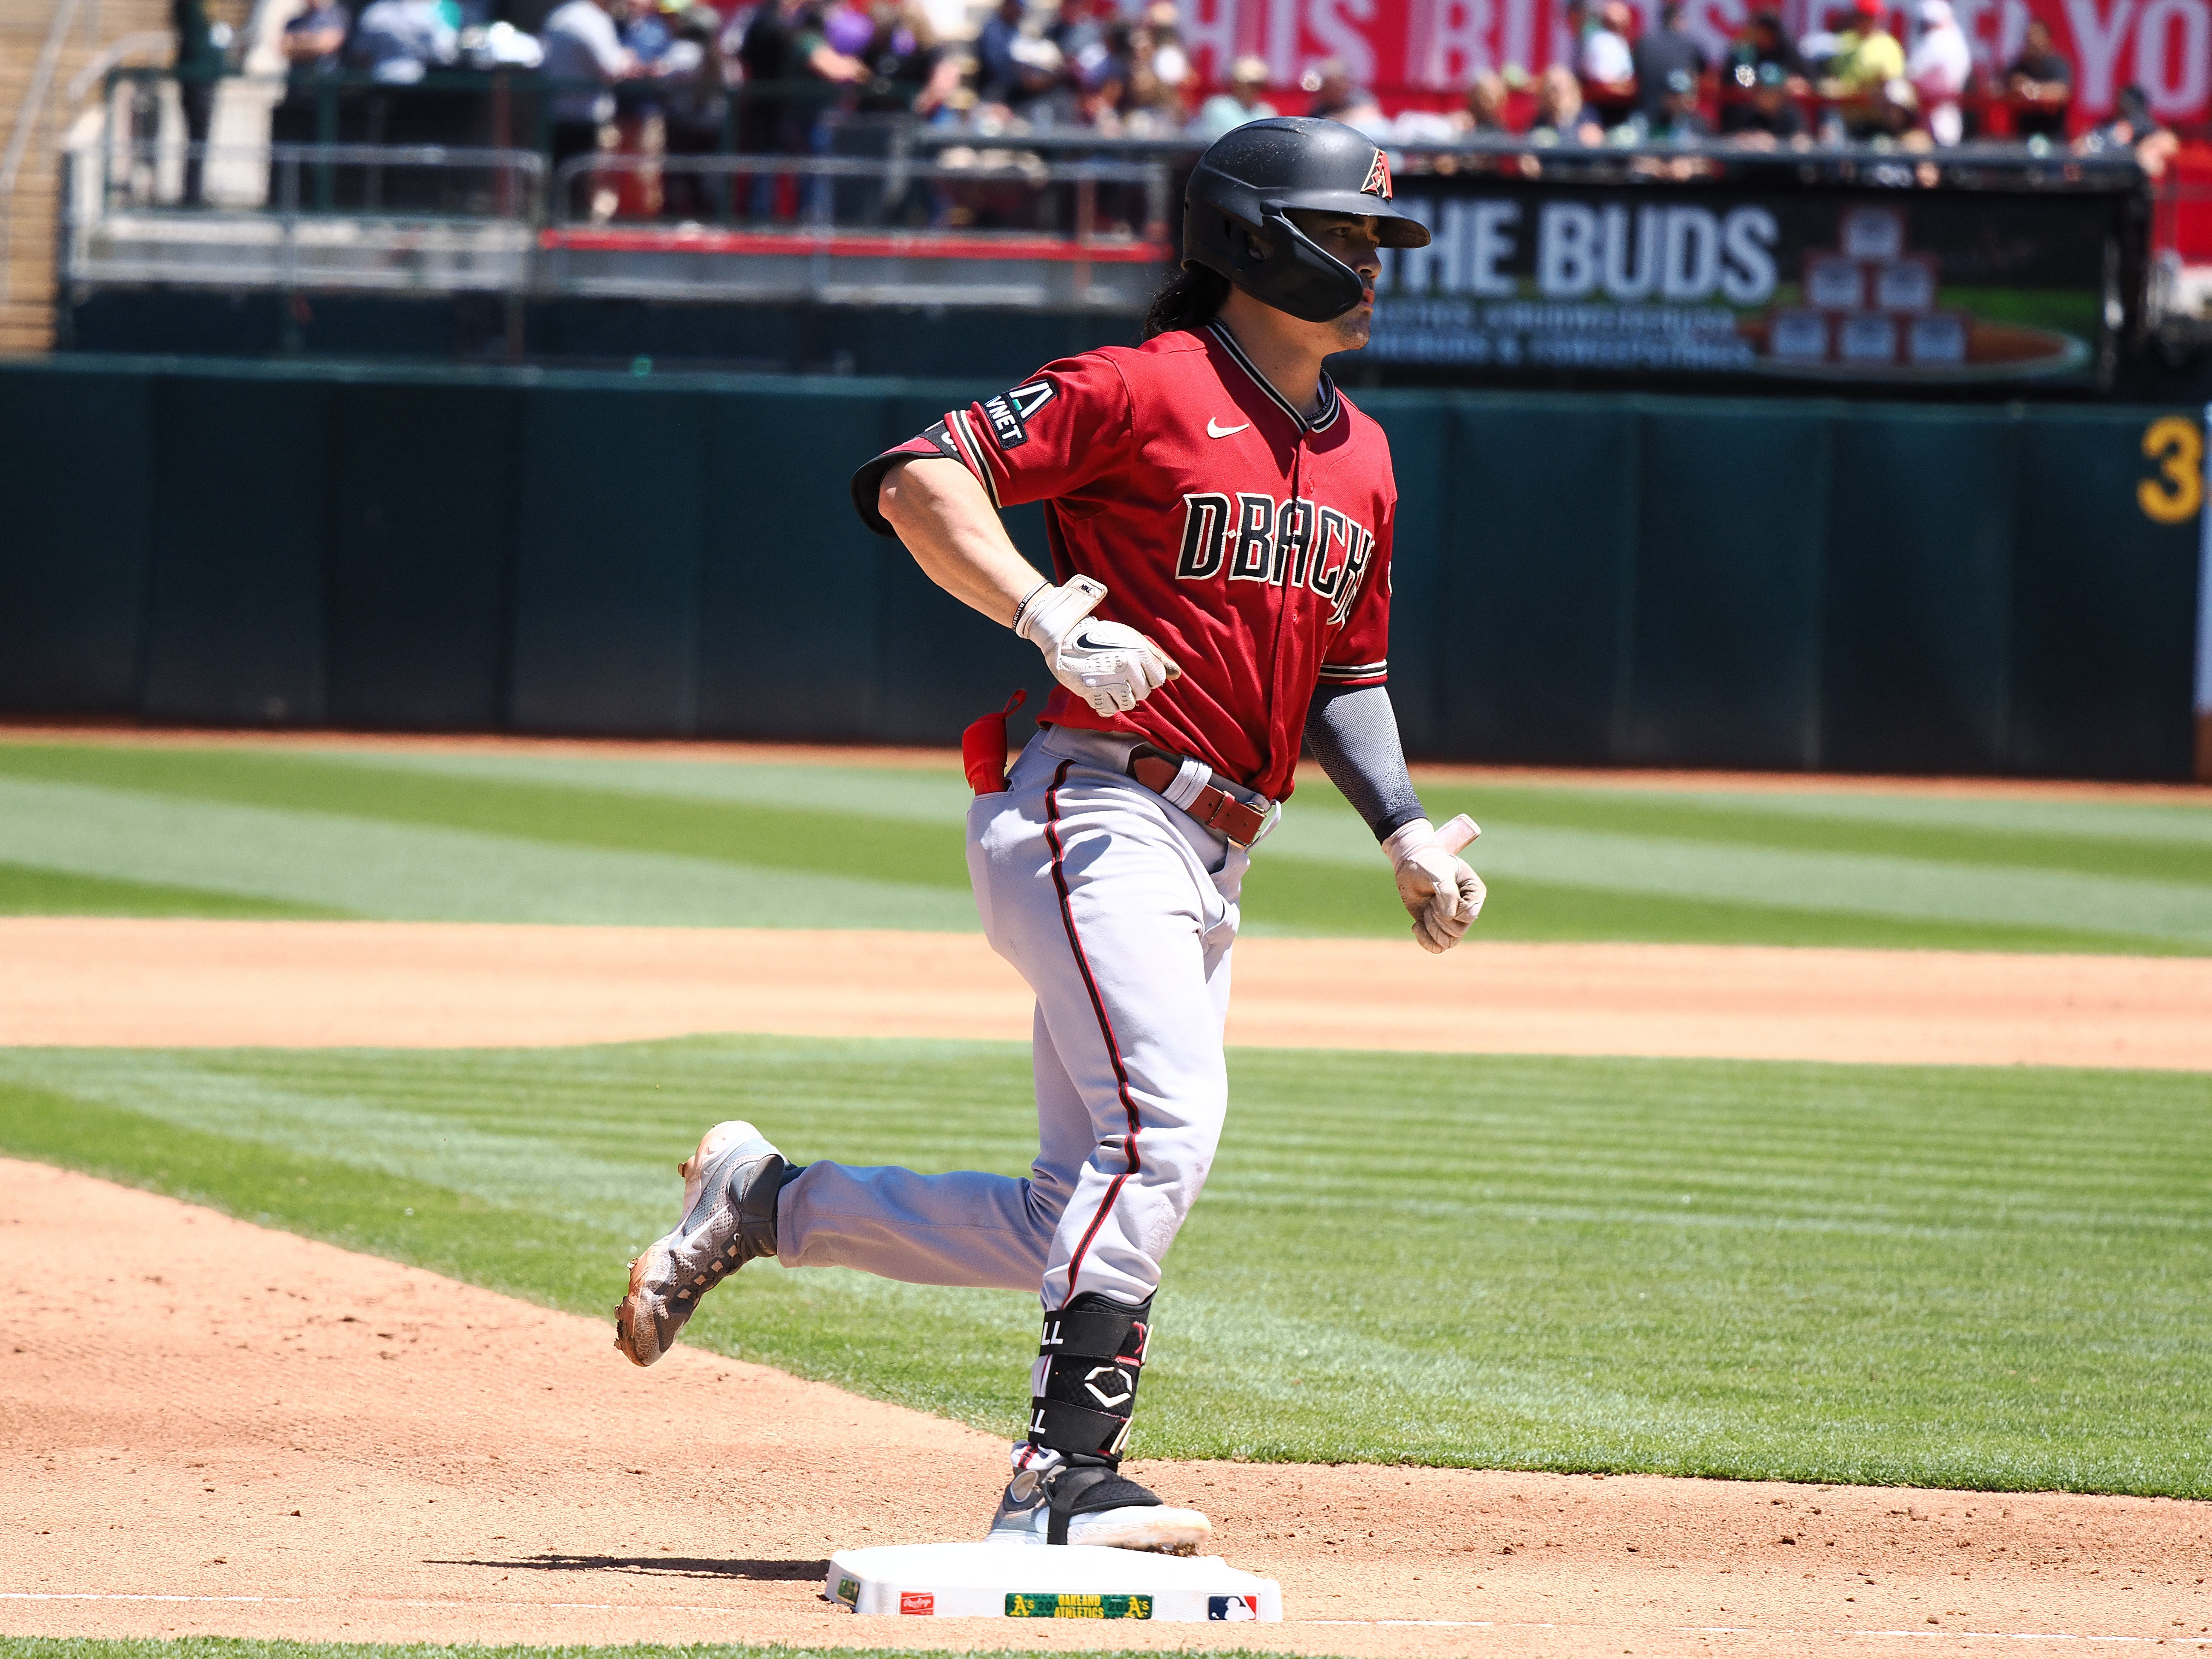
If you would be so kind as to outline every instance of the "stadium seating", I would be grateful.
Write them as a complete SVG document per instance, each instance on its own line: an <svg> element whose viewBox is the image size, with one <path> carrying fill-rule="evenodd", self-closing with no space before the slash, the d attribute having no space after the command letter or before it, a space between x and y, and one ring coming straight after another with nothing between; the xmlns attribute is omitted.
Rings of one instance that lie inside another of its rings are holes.
<svg viewBox="0 0 2212 1659"><path fill-rule="evenodd" d="M0 147L26 122L29 123L12 199L0 204L9 223L5 304L0 307L0 351L44 350L52 341L53 252L58 137L63 92L105 46L132 34L161 31L167 27L167 9L161 0L103 0L98 7L78 7L38 109L25 107L63 0L0 0Z"/></svg>

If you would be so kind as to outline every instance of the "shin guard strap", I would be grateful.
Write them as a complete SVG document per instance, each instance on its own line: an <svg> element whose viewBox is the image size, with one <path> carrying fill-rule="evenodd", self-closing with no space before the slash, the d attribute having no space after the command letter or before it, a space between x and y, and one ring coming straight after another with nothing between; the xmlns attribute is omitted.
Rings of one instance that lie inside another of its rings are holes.
<svg viewBox="0 0 2212 1659"><path fill-rule="evenodd" d="M1104 1467L1088 1465L1066 1468L1055 1474L1049 1488L1047 1542L1051 1545L1065 1545L1075 1504L1087 1490L1110 1478L1112 1471Z"/></svg>
<svg viewBox="0 0 2212 1659"><path fill-rule="evenodd" d="M1046 1358L1063 1355L1103 1359L1127 1357L1141 1364L1152 1301L1133 1308L1110 1303L1093 1293L1086 1293L1063 1309L1045 1315L1039 1350Z"/></svg>

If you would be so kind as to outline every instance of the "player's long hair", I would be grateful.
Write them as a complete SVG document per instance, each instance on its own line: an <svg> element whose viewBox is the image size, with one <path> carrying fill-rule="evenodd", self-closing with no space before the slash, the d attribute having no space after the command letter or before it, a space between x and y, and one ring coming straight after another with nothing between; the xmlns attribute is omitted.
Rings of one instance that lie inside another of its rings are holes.
<svg viewBox="0 0 2212 1659"><path fill-rule="evenodd" d="M1178 270L1154 297L1145 317L1139 339L1148 340L1164 332L1200 327L1214 319L1231 292L1230 280L1212 269L1201 266L1187 266Z"/></svg>

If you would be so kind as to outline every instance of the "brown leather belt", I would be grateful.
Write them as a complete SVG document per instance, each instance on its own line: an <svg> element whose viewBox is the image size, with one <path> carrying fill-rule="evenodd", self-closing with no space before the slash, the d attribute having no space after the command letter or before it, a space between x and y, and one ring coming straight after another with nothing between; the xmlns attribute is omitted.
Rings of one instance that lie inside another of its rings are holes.
<svg viewBox="0 0 2212 1659"><path fill-rule="evenodd" d="M1231 793L1213 781L1216 775L1208 769L1194 793L1183 781L1186 758L1148 745L1140 744L1132 751L1127 767L1127 775L1206 827L1241 847L1249 848L1272 827L1279 804L1261 798L1255 804Z"/></svg>

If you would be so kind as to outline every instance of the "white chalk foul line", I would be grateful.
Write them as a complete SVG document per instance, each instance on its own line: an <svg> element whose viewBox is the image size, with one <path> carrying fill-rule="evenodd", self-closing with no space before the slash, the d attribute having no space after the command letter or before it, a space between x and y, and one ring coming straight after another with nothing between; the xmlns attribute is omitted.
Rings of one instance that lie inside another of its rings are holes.
<svg viewBox="0 0 2212 1659"><path fill-rule="evenodd" d="M1829 1636L1931 1639L1972 1639L2160 1644L2163 1638L2119 1635L2094 1635L2068 1632L2018 1632L1972 1630L1870 1630L1863 1628L1826 1632ZM311 1598L241 1595L210 1595L161 1593L107 1593L0 1591L0 1601L199 1603L304 1604ZM1555 1624L1503 1624L1491 1620L1428 1619L1328 1620L1285 1620L1289 1624L1340 1627L1424 1627L1550 1630L1562 1628ZM617 1604L559 1602L547 1603L455 1598L431 1601L367 1597L316 1599L421 1608L491 1606L567 1610L614 1611ZM1670 1628L1678 1634L1758 1634L1749 1626L1679 1626ZM677 1604L652 1607L651 1610L732 1614L738 1610Z"/></svg>
<svg viewBox="0 0 2212 1659"><path fill-rule="evenodd" d="M179 1594L65 1593L0 1591L0 1600L100 1601L128 1601L260 1603L298 1604L307 1598L251 1595L200 1595Z"/></svg>
<svg viewBox="0 0 2212 1659"><path fill-rule="evenodd" d="M2090 1635L2066 1632L2016 1632L1966 1630L1911 1630L1863 1631L1856 1634L1888 1638L2005 1639L2027 1641L2076 1641L2091 1643L2161 1644L2166 1638L2118 1635Z"/></svg>
<svg viewBox="0 0 2212 1659"><path fill-rule="evenodd" d="M2019 1632L1959 1629L1917 1629L1888 1630L1849 1629L1817 1632L1830 1637L1865 1637L1929 1639L1968 1639L2159 1644L2161 1638L2119 1635L2093 1635L2068 1632ZM1490 1620L1390 1619L1372 1620L1319 1619L1285 1620L1290 1624L1321 1626L1373 1627L1430 1626L1520 1630L1552 1630L1564 1628L1555 1624L1512 1624ZM1707 1635L1773 1635L1778 1632L1738 1626L1666 1626L1673 1633Z"/></svg>
<svg viewBox="0 0 2212 1659"><path fill-rule="evenodd" d="M562 1610L616 1611L618 1603L540 1602L492 1598L407 1599L379 1597L308 1597L241 1595L212 1595L167 1593L106 1593L0 1591L0 1600L51 1601L107 1601L183 1603L238 1603L305 1605L313 1602L337 1605L368 1605L424 1609L490 1607ZM740 1609L688 1604L620 1604L629 1611L679 1612L734 1617Z"/></svg>

